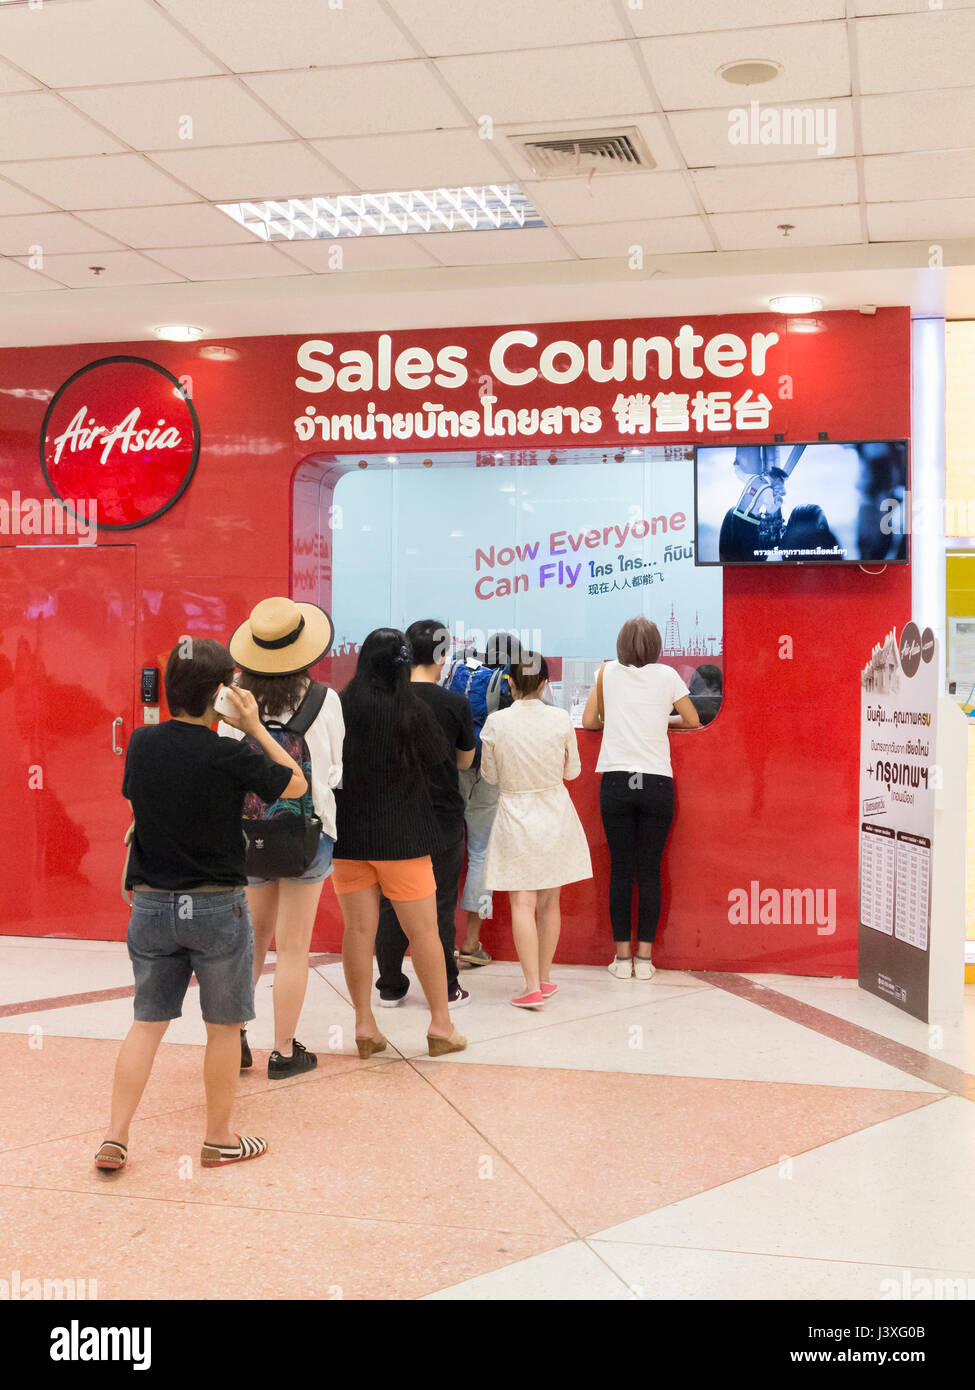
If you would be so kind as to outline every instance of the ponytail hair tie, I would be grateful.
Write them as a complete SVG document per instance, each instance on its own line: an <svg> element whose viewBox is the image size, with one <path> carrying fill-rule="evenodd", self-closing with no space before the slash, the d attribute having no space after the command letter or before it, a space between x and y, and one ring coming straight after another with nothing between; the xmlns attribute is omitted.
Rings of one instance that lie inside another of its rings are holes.
<svg viewBox="0 0 975 1390"><path fill-rule="evenodd" d="M399 652L393 659L393 664L395 668L406 664L410 664L412 660L412 653L409 645L402 645Z"/></svg>

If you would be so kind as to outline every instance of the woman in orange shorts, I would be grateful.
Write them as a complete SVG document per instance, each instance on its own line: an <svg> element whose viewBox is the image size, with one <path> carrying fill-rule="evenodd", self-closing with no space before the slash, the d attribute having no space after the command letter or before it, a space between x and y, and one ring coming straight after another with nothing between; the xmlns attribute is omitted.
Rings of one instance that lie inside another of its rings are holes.
<svg viewBox="0 0 975 1390"><path fill-rule="evenodd" d="M446 972L438 928L431 852L443 847L428 789L428 771L444 759L443 737L430 712L410 687L411 652L404 633L387 627L371 632L362 645L355 675L340 696L345 723L342 786L336 790L337 840L333 882L344 920L343 967L356 1016L355 1040L362 1059L385 1049L388 1041L379 1033L371 1006L374 948L382 893L388 898L409 941L412 960L432 1015L427 1034L429 1054L437 1056L466 1048L466 1040L454 1030L448 1007Z"/></svg>

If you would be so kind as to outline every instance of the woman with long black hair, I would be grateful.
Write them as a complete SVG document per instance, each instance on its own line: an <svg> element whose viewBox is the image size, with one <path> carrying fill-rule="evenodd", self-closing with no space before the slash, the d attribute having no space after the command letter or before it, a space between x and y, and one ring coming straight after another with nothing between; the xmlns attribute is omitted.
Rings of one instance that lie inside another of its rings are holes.
<svg viewBox="0 0 975 1390"><path fill-rule="evenodd" d="M436 721L410 684L412 651L402 631L383 627L370 633L362 644L355 675L340 696L345 724L342 786L336 790L338 855L334 860L334 884L344 919L343 966L356 1017L354 1038L362 1059L386 1049L386 1039L379 1034L371 1004L374 948L382 893L388 898L410 943L411 958L432 1015L427 1034L429 1055L437 1056L464 1049L467 1041L453 1029L448 1006L446 970L436 915L436 887L430 854L444 848L428 788L429 773L447 756L445 741Z"/></svg>

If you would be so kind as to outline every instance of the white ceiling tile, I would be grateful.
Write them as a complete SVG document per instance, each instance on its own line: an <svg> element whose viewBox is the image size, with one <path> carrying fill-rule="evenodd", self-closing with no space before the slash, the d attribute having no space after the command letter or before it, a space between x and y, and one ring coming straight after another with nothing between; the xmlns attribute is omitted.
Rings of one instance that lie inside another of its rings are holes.
<svg viewBox="0 0 975 1390"><path fill-rule="evenodd" d="M846 0L734 0L734 7L729 7L728 0L681 0L677 5L671 0L640 0L639 4L627 8L627 17L636 34L643 36L667 35L782 25L845 18Z"/></svg>
<svg viewBox="0 0 975 1390"><path fill-rule="evenodd" d="M0 93L24 92L36 89L38 85L28 76L22 74L8 64L0 61Z"/></svg>
<svg viewBox="0 0 975 1390"><path fill-rule="evenodd" d="M303 137L335 137L466 125L466 118L422 60L299 73L259 75L247 78L248 85Z"/></svg>
<svg viewBox="0 0 975 1390"><path fill-rule="evenodd" d="M175 282L183 278L133 251L68 254L46 256L44 265L45 273L64 284L76 288L102 288L118 285L137 285ZM91 269L91 265L102 266L102 272L96 275Z"/></svg>
<svg viewBox="0 0 975 1390"><path fill-rule="evenodd" d="M403 188L428 188L496 181L510 176L496 153L497 139L482 139L472 130L444 130L313 142L316 148L360 189L373 192ZM506 142L502 152L507 153Z"/></svg>
<svg viewBox="0 0 975 1390"><path fill-rule="evenodd" d="M45 205L41 200L26 192L14 187L4 179L0 177L0 217L24 214L35 212L54 210Z"/></svg>
<svg viewBox="0 0 975 1390"><path fill-rule="evenodd" d="M629 43L622 42L440 59L436 66L477 120L488 114L496 125L611 116L624 112L650 112L654 106Z"/></svg>
<svg viewBox="0 0 975 1390"><path fill-rule="evenodd" d="M710 222L721 250L728 251L778 248L786 246L849 245L861 242L859 210L857 206L781 209L773 211L728 213L711 215ZM777 227L787 222L795 228L786 237Z"/></svg>
<svg viewBox="0 0 975 1390"><path fill-rule="evenodd" d="M8 163L0 166L0 172L52 203L67 210L82 210L186 202L193 195L137 154L118 155Z"/></svg>
<svg viewBox="0 0 975 1390"><path fill-rule="evenodd" d="M48 4L14 7L3 13L3 55L52 88L111 83L120 79L142 81L198 76L219 72L219 68L182 34L154 7L140 0L88 0L79 4Z"/></svg>
<svg viewBox="0 0 975 1390"><path fill-rule="evenodd" d="M947 199L975 197L975 149L886 155L864 158L865 195L869 202L904 201L904 196L909 190L912 200Z"/></svg>
<svg viewBox="0 0 975 1390"><path fill-rule="evenodd" d="M851 89L846 27L842 22L828 22L810 26L790 26L640 40L661 105L667 110L686 110L708 107L732 108L745 107L755 99L763 106L798 100L810 101L847 96ZM783 71L771 81L747 87L733 85L718 75L717 69L727 62L766 59L783 64Z"/></svg>
<svg viewBox="0 0 975 1390"><path fill-rule="evenodd" d="M975 87L909 94L867 96L861 100L860 117L863 148L866 154L942 149L975 146Z"/></svg>
<svg viewBox="0 0 975 1390"><path fill-rule="evenodd" d="M69 92L68 99L78 108L109 129L134 148L141 150L177 149L289 139L290 131L278 121L233 77L215 77L176 82L91 88Z"/></svg>
<svg viewBox="0 0 975 1390"><path fill-rule="evenodd" d="M415 239L418 245L428 250L443 264L453 266L465 265L518 263L567 259L572 258L555 233L545 228L475 232L450 232L418 235Z"/></svg>
<svg viewBox="0 0 975 1390"><path fill-rule="evenodd" d="M975 197L914 203L907 202L875 204L868 207L868 223L871 241L907 241L921 239L942 242L950 239L975 237Z"/></svg>
<svg viewBox="0 0 975 1390"><path fill-rule="evenodd" d="M344 0L337 6L325 0L211 0L162 0L163 7L225 64L236 72L261 72L279 69L302 69L413 57L412 45L376 0Z"/></svg>
<svg viewBox="0 0 975 1390"><path fill-rule="evenodd" d="M637 246L645 256L712 251L713 247L703 217L681 217L653 221L638 221L560 228L562 235L580 257L587 259L612 257L628 260Z"/></svg>
<svg viewBox="0 0 975 1390"><path fill-rule="evenodd" d="M335 174L303 143L293 142L154 153L153 159L178 178L211 200L228 201L315 196L351 191L353 186L345 179Z"/></svg>
<svg viewBox="0 0 975 1390"><path fill-rule="evenodd" d="M0 218L0 256L28 256L31 247L39 246L44 256L60 253L118 249L117 244L99 230L86 226L81 220L64 213L43 213L35 215L6 217Z"/></svg>
<svg viewBox="0 0 975 1390"><path fill-rule="evenodd" d="M286 251L289 256L317 273L346 273L413 268L428 268L437 263L424 249L416 245L413 237L406 235L388 235L316 240L300 240L287 243ZM341 252L341 259L336 263L336 252Z"/></svg>
<svg viewBox="0 0 975 1390"><path fill-rule="evenodd" d="M691 175L707 212L730 212L777 208L784 202L791 206L838 205L858 200L856 165L854 159L808 159L800 163L749 168L700 169Z"/></svg>
<svg viewBox="0 0 975 1390"><path fill-rule="evenodd" d="M61 101L53 94L40 92L35 94L0 96L0 160L40 158L109 153L123 151L123 146L111 136L101 131L82 115Z"/></svg>
<svg viewBox="0 0 975 1390"><path fill-rule="evenodd" d="M124 244L136 249L147 249L157 247L214 246L255 242L255 237L226 214L200 203L177 206L164 206L136 209L124 209L88 212L85 219Z"/></svg>
<svg viewBox="0 0 975 1390"><path fill-rule="evenodd" d="M518 49L547 48L555 44L591 43L624 38L625 32L610 0L513 0L453 0L446 6L442 0L392 0L393 7L428 54L433 56L493 52L511 52Z"/></svg>
<svg viewBox="0 0 975 1390"><path fill-rule="evenodd" d="M630 174L597 174L591 180L582 178L526 182L522 186L548 222L558 225L567 224L604 223L616 220L634 220L675 217L696 214L698 208L685 176L677 172L663 173L646 172Z"/></svg>
<svg viewBox="0 0 975 1390"><path fill-rule="evenodd" d="M0 293L25 293L42 290L53 290L62 288L56 281L33 272L13 260L0 260Z"/></svg>
<svg viewBox="0 0 975 1390"><path fill-rule="evenodd" d="M855 14L865 16L904 13L917 13L919 8L919 0L854 0ZM975 8L975 0L940 0L936 8L945 10L968 9ZM935 6L929 3L927 7L933 10Z"/></svg>
<svg viewBox="0 0 975 1390"><path fill-rule="evenodd" d="M731 137L741 122L729 118L729 110L714 110L672 113L668 118L674 135L689 167L694 168L773 163L854 155L852 103L848 101L803 103L801 110L812 112L811 118L803 117L801 129L788 124L785 117L780 122L780 132L801 135L803 143L790 143L732 142ZM770 111L782 112L791 108L771 107L762 104L756 130L761 136L762 122ZM820 147L828 150L835 141L835 150L824 156L817 154ZM749 112L747 134L752 135L752 124ZM812 144L804 142L809 133L813 136Z"/></svg>
<svg viewBox="0 0 975 1390"><path fill-rule="evenodd" d="M624 116L611 123L604 118L564 121L531 122L494 127L494 139L503 139L503 146L518 176L524 179L537 177L527 156L523 155L515 137L538 135L557 135L564 132L596 134L635 128L646 144L656 170L672 170L680 167L680 161L667 135L664 118L645 114L637 116Z"/></svg>
<svg viewBox="0 0 975 1390"><path fill-rule="evenodd" d="M280 255L274 246L262 243L246 246L202 247L158 250L153 253L153 259L193 281L244 279L302 275L307 273L301 266Z"/></svg>
<svg viewBox="0 0 975 1390"><path fill-rule="evenodd" d="M865 94L969 86L972 82L972 58L975 51L975 10L950 12L925 8L912 14L856 20L856 30L861 91Z"/></svg>

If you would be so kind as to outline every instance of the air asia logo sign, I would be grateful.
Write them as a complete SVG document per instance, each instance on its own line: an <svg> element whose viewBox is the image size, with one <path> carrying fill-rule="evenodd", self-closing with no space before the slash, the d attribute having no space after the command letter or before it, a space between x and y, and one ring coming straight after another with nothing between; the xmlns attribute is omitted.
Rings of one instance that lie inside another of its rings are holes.
<svg viewBox="0 0 975 1390"><path fill-rule="evenodd" d="M185 491L196 467L200 442L199 424L194 407L178 379L163 367L146 359L124 356L99 359L74 374L57 391L45 415L40 440L41 469L53 495L72 511L80 500L96 503L99 529L124 530L146 525L166 512Z"/></svg>

